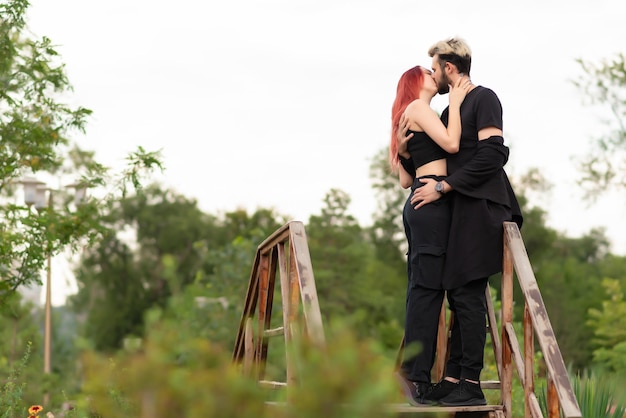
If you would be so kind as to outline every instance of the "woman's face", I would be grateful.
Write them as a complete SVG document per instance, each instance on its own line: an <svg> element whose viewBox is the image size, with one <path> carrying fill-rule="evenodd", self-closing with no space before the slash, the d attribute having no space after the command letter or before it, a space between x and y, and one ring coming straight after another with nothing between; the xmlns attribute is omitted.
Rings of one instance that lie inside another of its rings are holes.
<svg viewBox="0 0 626 418"><path fill-rule="evenodd" d="M422 72L424 77L424 86L423 88L428 91L431 91L436 92L437 90L437 85L434 78L432 71L428 69L424 68L422 68Z"/></svg>

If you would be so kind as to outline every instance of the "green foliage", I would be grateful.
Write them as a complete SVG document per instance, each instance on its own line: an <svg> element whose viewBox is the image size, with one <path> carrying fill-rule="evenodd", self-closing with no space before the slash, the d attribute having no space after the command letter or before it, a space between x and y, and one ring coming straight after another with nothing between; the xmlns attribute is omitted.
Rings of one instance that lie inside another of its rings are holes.
<svg viewBox="0 0 626 418"><path fill-rule="evenodd" d="M101 214L100 209L117 196L118 189L124 193L129 182L137 189L144 177L155 168L161 168L160 155L140 149L128 157L129 168L120 175L114 189L100 199L90 198L77 208L70 208L70 197L66 191L50 190L48 209L35 211L30 206L13 204L22 178L39 173L60 178L70 173L82 176L79 184L90 187L106 186L112 182L108 170L93 160L93 155L78 149L70 139L74 132L84 132L91 111L82 107L73 108L61 100L72 89L59 57L50 40L44 37L40 39L34 38L27 30L23 17L30 2L24 0L11 0L0 3L0 143L0 215L3 221L0 230L0 269L3 279L0 283L0 300L15 291L21 285L37 282L46 258L59 253L68 246L76 249L87 240L91 243L104 232L99 221Z"/></svg>
<svg viewBox="0 0 626 418"><path fill-rule="evenodd" d="M370 176L377 203L377 210L373 215L373 224L370 230L370 238L376 247L377 258L390 267L396 269L401 274L406 273L406 252L408 248L405 236L402 216L404 205L409 195L409 191L401 189L397 176L390 171L389 166L387 149L383 148L375 155L370 166Z"/></svg>
<svg viewBox="0 0 626 418"><path fill-rule="evenodd" d="M283 400L289 402L286 411L278 411L278 416L293 417L360 418L392 416L386 405L399 400L399 392L395 382L392 378L393 365L385 355L380 343L372 340L359 340L345 323L338 322L328 330L328 346L324 349L309 344L297 337L292 350L297 362L296 372L298 384L286 393Z"/></svg>
<svg viewBox="0 0 626 418"><path fill-rule="evenodd" d="M261 391L256 383L243 377L231 363L228 354L218 346L200 338L189 339L184 337L179 326L172 327L154 323L149 334L139 350L130 352L120 352L110 359L92 353L85 355L86 379L84 387L85 396L78 402L77 409L101 416L124 416L129 417L150 416L154 418L176 416L201 416L216 417L221 416L262 417L264 410Z"/></svg>
<svg viewBox="0 0 626 418"><path fill-rule="evenodd" d="M579 161L580 170L583 175L579 182L585 191L587 198L596 199L601 192L613 186L619 189L626 187L626 175L623 167L626 162L626 154L623 149L626 144L626 127L623 123L626 119L626 55L619 53L613 57L599 62L587 62L579 58L578 62L586 74L574 83L584 93L587 100L592 104L600 106L607 114L603 121L603 126L610 127L609 131L596 138L591 151Z"/></svg>
<svg viewBox="0 0 626 418"><path fill-rule="evenodd" d="M30 39L25 36L24 14L29 2L22 0L3 2L0 6L0 135L2 142L0 149L0 159L3 163L0 172L0 192L9 195L14 193L15 181L26 173L44 170L53 174L62 166L63 156L59 151L68 144L67 134L72 130L83 130L86 118L91 112L83 108L73 109L55 100L54 97L70 88L63 66L57 63L57 55L48 38ZM0 286L0 295L12 292L21 284L36 281L46 255L55 252L70 240L76 222L60 213L45 213L40 217L34 216L27 208L18 205L6 204L1 206L3 225L1 230L0 267L3 271L3 280ZM19 268L8 268L17 264Z"/></svg>
<svg viewBox="0 0 626 418"><path fill-rule="evenodd" d="M388 403L399 400L399 393L391 374L393 367L382 353L378 342L360 341L347 328L339 327L329 330L329 343L325 350L311 345L304 339L296 338L291 350L297 361L297 383L278 396L278 401L270 404L264 402L276 397L261 388L255 381L244 376L238 366L231 363L230 354L203 338L192 338L176 323L156 321L152 325L140 349L120 352L111 359L91 352L85 355L85 371L86 381L83 393L72 416L122 416L129 417L150 416L155 418L175 416L240 417L357 417L362 418L392 416L385 408Z"/></svg>
<svg viewBox="0 0 626 418"><path fill-rule="evenodd" d="M321 311L327 323L337 320L350 322L359 336L381 339L390 347L397 348L402 337L406 277L391 268L376 257L376 248L368 239L368 235L348 212L350 200L345 192L338 190L331 190L325 197L326 206L322 210L321 215L311 215L307 229L307 235Z"/></svg>
<svg viewBox="0 0 626 418"><path fill-rule="evenodd" d="M11 418L23 416L25 410L22 398L26 384L20 379L22 372L25 368L31 353L31 346L29 342L26 347L26 350L20 362L13 366L2 388L2 392L0 394L0 418Z"/></svg>
<svg viewBox="0 0 626 418"><path fill-rule="evenodd" d="M626 372L626 303L621 285L618 280L606 278L601 282L609 299L602 302L602 309L590 309L588 323L594 330L594 336L593 343L595 347L593 355L595 365L616 373L622 373Z"/></svg>
<svg viewBox="0 0 626 418"><path fill-rule="evenodd" d="M190 303L198 310L192 315L216 315L215 321L193 323L205 325L192 328L216 342L227 345L234 343L234 333L247 287L254 254L259 243L282 225L276 223L282 218L271 210L261 209L251 215L242 210L226 213L220 218L204 214L198 209L196 201L153 185L143 189L141 194L126 197L110 207L107 217L103 221L110 230L126 230L125 234L108 234L91 248L85 251L82 263L76 274L79 292L69 300L76 312L85 314L84 334L96 350L111 351L120 348L126 336L143 336L145 314L151 309L161 310L170 304ZM222 304L204 303L216 299L223 300L229 308L223 311L217 308ZM178 312L189 319L195 321L188 313Z"/></svg>
<svg viewBox="0 0 626 418"><path fill-rule="evenodd" d="M598 375L591 373L585 373L569 377L571 378L573 391L578 402L583 417L606 418L623 418L626 413L626 400L623 389L616 386L616 381L606 376ZM538 399L544 415L547 416L547 389L544 384L538 392Z"/></svg>
<svg viewBox="0 0 626 418"><path fill-rule="evenodd" d="M602 278L609 272L616 274L626 268L626 258L613 257L609 253L609 243L603 229L593 229L579 238L570 238L559 232L546 226L546 213L540 208L531 205L528 196L534 196L538 192L545 192L551 190L551 185L534 169L513 183L525 217L521 233L554 331L557 336L560 349L566 364L571 364L575 370L582 370L591 365L593 328L587 323L587 311L592 308L599 308L604 297L601 285ZM515 307L515 318L522 318L523 308L521 290L515 281L514 298L518 302ZM493 280L492 284L499 290L500 286L499 280Z"/></svg>

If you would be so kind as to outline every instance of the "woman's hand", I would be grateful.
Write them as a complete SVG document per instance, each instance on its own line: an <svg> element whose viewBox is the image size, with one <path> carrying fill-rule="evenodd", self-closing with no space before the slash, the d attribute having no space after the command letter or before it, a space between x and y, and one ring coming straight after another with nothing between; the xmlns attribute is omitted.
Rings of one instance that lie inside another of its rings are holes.
<svg viewBox="0 0 626 418"><path fill-rule="evenodd" d="M455 84L450 86L451 87L449 95L449 105L451 106L460 107L465 98L467 94L471 89L472 85L471 81L468 77L464 76L459 78Z"/></svg>

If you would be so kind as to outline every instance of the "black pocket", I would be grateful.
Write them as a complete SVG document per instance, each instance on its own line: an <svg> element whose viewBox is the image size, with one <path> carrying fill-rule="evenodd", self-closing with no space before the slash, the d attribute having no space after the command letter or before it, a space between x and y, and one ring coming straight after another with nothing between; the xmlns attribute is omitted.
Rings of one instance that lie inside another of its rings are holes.
<svg viewBox="0 0 626 418"><path fill-rule="evenodd" d="M440 287L442 278L446 251L444 247L432 245L418 245L413 255L411 263L412 284L432 288L436 288Z"/></svg>

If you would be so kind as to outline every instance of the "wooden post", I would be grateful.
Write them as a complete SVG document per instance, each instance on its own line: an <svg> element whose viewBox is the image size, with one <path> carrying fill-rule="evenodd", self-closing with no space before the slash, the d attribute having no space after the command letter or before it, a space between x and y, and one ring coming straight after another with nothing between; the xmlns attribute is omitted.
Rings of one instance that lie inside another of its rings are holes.
<svg viewBox="0 0 626 418"><path fill-rule="evenodd" d="M524 382L525 418L532 418L530 400L531 394L534 394L534 338L532 322L527 303L524 308L523 328L524 332Z"/></svg>
<svg viewBox="0 0 626 418"><path fill-rule="evenodd" d="M501 288L502 298L502 330L501 334L502 356L502 379L501 386L502 402L505 414L507 418L512 418L512 377L513 373L510 340L507 336L507 329L506 324L513 324L513 262L511 252L508 241L505 236L504 242L503 261L502 284Z"/></svg>

